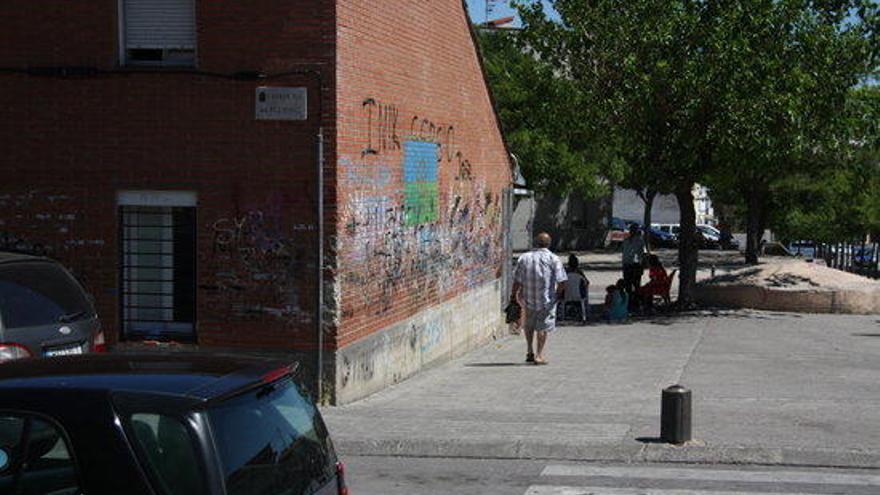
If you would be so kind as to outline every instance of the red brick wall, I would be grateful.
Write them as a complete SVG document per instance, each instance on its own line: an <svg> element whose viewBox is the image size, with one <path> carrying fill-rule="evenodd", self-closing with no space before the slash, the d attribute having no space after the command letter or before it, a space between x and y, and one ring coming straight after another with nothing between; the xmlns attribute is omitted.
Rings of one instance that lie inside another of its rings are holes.
<svg viewBox="0 0 880 495"><path fill-rule="evenodd" d="M118 333L118 225L116 195L119 190L185 190L198 192L198 335L200 345L306 348L314 345L315 240L316 236L315 199L316 133L320 124L331 138L335 132L334 61L334 6L330 0L229 2L197 2L199 70L215 73L256 70L274 74L308 69L322 73L322 92L314 73L290 74L258 82L244 82L216 76L155 71L124 73L117 71L116 0L92 2L5 0L0 7L0 27L7 42L0 44L0 67L55 66L94 66L109 72L85 78L49 78L9 72L0 74L0 142L4 143L0 163L0 246L21 247L62 259L97 297L99 312L111 342ZM308 86L310 118L307 122L254 121L255 87L261 85ZM332 138L326 151L329 177L333 178L334 151ZM328 201L334 201L333 180L327 184Z"/></svg>
<svg viewBox="0 0 880 495"><path fill-rule="evenodd" d="M499 278L502 259L501 239L503 190L510 182L510 168L468 26L468 20L461 0L442 0L431 2L403 2L392 0L339 0L337 4L338 26L337 66L339 220L338 229L338 289L341 303L338 346L344 346L461 293ZM407 142L435 143L412 145Z"/></svg>

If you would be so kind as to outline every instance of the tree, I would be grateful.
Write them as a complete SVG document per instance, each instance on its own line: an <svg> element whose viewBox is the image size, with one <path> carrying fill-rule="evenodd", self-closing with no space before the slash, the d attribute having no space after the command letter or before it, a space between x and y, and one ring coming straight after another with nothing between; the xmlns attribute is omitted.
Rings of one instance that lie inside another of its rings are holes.
<svg viewBox="0 0 880 495"><path fill-rule="evenodd" d="M680 208L681 240L679 250L680 278L679 300L686 305L692 301L696 275L698 248L692 187L705 176L711 167L717 131L715 126L729 66L724 63L725 43L734 35L719 3L681 0L558 0L552 3L559 16L559 22L547 16L540 3L517 2L525 28L523 35L533 49L559 73L575 83L583 96L582 105L600 125L619 139L620 149L627 150L627 163L633 170L629 177L645 185L656 179L675 194Z"/></svg>
<svg viewBox="0 0 880 495"><path fill-rule="evenodd" d="M519 159L523 175L534 189L562 194L576 193L588 198L597 198L608 194L608 179L613 180L621 176L621 165L613 138L595 125L593 120L581 112L584 107L578 85L556 73L553 67L542 60L512 31L488 31L480 34L479 39L489 84L492 88L501 123L510 149Z"/></svg>
<svg viewBox="0 0 880 495"><path fill-rule="evenodd" d="M876 57L876 47L872 47L872 19L876 19L877 7L863 1L808 2L801 0L729 2L725 13L737 33L725 51L726 62L737 70L731 71L716 125L719 132L713 159L716 166L710 182L714 190L726 191L740 197L746 216L747 236L746 261L757 263L762 234L771 219L787 218L783 225L799 225L811 218L815 221L825 221L833 208L807 213L794 209L788 213L773 211L772 206L791 207L791 201L774 195L786 191L799 191L807 197L823 196L827 208L834 194L846 189L848 173L838 169L850 147L847 131L852 122L847 107L849 90L871 70Z"/></svg>
<svg viewBox="0 0 880 495"><path fill-rule="evenodd" d="M863 239L867 233L880 233L880 88L864 87L850 92L847 103L847 118L842 139L848 144L837 152L823 157L825 162L795 172L771 185L772 211L769 221L775 232L788 239L810 239L823 242Z"/></svg>
<svg viewBox="0 0 880 495"><path fill-rule="evenodd" d="M630 154L627 161L637 179L642 171L660 179L674 192L680 207L681 238L679 257L681 279L680 298L687 304L692 298L698 260L692 185L709 179L715 190L728 189L739 195L749 216L750 253L756 253L759 236L769 217L774 184L798 171L829 162L824 157L847 145L839 136L847 90L872 69L877 49L877 7L868 0L560 0L551 3L560 16L556 21L545 14L541 4L523 0L517 3L525 26L524 37L541 58L578 85L584 103Z"/></svg>

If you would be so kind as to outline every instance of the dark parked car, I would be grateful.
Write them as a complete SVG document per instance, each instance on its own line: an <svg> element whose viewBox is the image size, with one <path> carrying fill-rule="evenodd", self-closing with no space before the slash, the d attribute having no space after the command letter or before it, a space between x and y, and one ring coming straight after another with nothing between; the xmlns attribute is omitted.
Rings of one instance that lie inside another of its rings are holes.
<svg viewBox="0 0 880 495"><path fill-rule="evenodd" d="M13 361L0 365L0 494L117 495L254 495L347 494L343 473L320 413L294 380L291 366L259 360L175 353L171 355L121 355L99 354Z"/></svg>
<svg viewBox="0 0 880 495"><path fill-rule="evenodd" d="M4 252L0 252L0 362L27 357L70 355L104 350L104 338L96 312L87 294L73 276L60 264L47 258Z"/></svg>
<svg viewBox="0 0 880 495"><path fill-rule="evenodd" d="M678 239L677 235L663 231L653 227L647 230L652 246L659 247L668 247L673 248L678 246Z"/></svg>
<svg viewBox="0 0 880 495"><path fill-rule="evenodd" d="M878 263L875 259L874 249L872 246L856 247L853 254L853 265L858 268L862 268L875 269Z"/></svg>

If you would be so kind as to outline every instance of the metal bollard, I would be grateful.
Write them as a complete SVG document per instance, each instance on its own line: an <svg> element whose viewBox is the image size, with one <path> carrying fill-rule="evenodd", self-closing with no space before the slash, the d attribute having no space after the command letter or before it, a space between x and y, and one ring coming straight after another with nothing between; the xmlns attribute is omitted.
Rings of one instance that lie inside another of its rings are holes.
<svg viewBox="0 0 880 495"><path fill-rule="evenodd" d="M682 444L691 440L692 433L691 422L691 391L680 385L674 385L662 390L661 419L661 440L667 443Z"/></svg>

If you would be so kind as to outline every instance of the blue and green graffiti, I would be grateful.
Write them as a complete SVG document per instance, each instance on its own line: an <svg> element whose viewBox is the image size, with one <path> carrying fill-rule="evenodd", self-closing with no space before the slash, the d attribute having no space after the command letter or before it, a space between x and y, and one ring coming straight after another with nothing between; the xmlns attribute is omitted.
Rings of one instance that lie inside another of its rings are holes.
<svg viewBox="0 0 880 495"><path fill-rule="evenodd" d="M437 221L438 209L438 163L439 145L433 142L417 141L405 141L404 146L404 179L406 226L412 226Z"/></svg>

